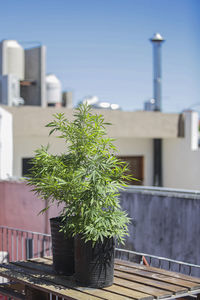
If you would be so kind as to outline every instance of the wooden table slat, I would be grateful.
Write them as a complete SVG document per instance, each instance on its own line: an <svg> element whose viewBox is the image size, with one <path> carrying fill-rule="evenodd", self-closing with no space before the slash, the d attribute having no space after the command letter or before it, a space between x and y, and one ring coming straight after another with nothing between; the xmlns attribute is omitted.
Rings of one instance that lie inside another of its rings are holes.
<svg viewBox="0 0 200 300"><path fill-rule="evenodd" d="M102 289L108 291L109 291L123 295L132 298L130 299L134 299L141 300L139 299L148 300L153 300L153 296L149 295L145 293L143 293L126 288L114 285Z"/></svg>
<svg viewBox="0 0 200 300"><path fill-rule="evenodd" d="M131 298L124 295L123 296L112 292L106 291L102 289L87 289L86 288L85 293L99 297L101 297L101 299L112 300L131 300L135 298Z"/></svg>
<svg viewBox="0 0 200 300"><path fill-rule="evenodd" d="M127 279L133 282L144 283L142 284L148 285L152 287L155 287L172 292L176 295L185 293L189 290L188 289L178 286L166 283L156 280L142 277L132 274L130 274L123 272L119 269L119 271L116 269L114 273L116 277L121 277L119 278Z"/></svg>
<svg viewBox="0 0 200 300"><path fill-rule="evenodd" d="M43 272L44 274L48 273L46 274L55 274L54 270L52 269L52 265L43 265L39 263L34 263L31 261L15 261L17 262L12 262L9 264L14 265L24 268L25 268L29 270L34 270L36 273L36 271Z"/></svg>
<svg viewBox="0 0 200 300"><path fill-rule="evenodd" d="M33 259L29 260L31 261L25 262L24 261L18 262L13 263L18 266L27 267L32 269L37 268L35 269L41 273L41 274L45 274L45 277L46 279L51 280L57 283L58 284L66 285L66 278L61 276L60 275L58 279L56 278L48 275L51 274L52 274L52 269L48 266L47 270L49 271L49 274L46 274L43 271L43 264L42 266L39 262L45 263L46 259L37 259L31 260ZM162 290L154 289L154 294L151 294L157 298L163 298L163 295L167 296L165 297L172 295L172 292ZM146 288L144 285L136 283L135 283L131 285L133 286L134 285L136 287L133 289L141 292L144 292ZM130 283L131 282L127 281L122 283L130 284ZM115 279L119 282L120 279ZM152 291L153 288L148 288ZM33 263L33 261L35 262L37 263ZM68 281L68 285L69 287L69 283ZM51 263L50 259L49 262ZM109 296L112 297L112 295Z"/></svg>
<svg viewBox="0 0 200 300"><path fill-rule="evenodd" d="M47 293L52 293L60 297L67 297L67 299L76 300L138 300L144 300L165 299L171 297L180 297L183 295L198 294L200 290L200 279L191 277L173 272L150 267L143 266L129 262L116 260L115 264L114 279L114 283L112 286L101 289L96 289L84 288L77 285L73 277L56 275L53 270L52 265L52 258L48 257L33 259L26 261L21 261L0 265L0 274L5 277L24 284L28 288L30 288Z"/></svg>
<svg viewBox="0 0 200 300"><path fill-rule="evenodd" d="M75 291L84 292L82 293L87 294L99 297L103 297L102 299L114 300L135 299L149 300L153 299L153 297L144 293L140 293L136 291L131 292L132 297L126 290L126 294L120 295L119 291L118 290L118 286L113 285L113 290L99 289L93 289L81 288L76 286L73 281L68 280L68 278L64 276L57 276L51 273L52 274L46 274L42 271L42 267L40 264L40 270L36 270L32 269L33 267L37 265L38 264L31 264L31 268L31 269L27 268L30 265L29 262L14 262L10 264L6 266L11 270L12 270L21 274L26 274L29 276L41 281L45 284L47 285L47 283L57 285L62 289L69 288L73 289ZM23 268L20 266L24 265L27 266L26 267L25 273Z"/></svg>
<svg viewBox="0 0 200 300"><path fill-rule="evenodd" d="M51 260L49 256L49 258L47 257L40 257L38 258L34 258L27 260L34 263L35 263L41 264L48 265L52 266L52 258Z"/></svg>
<svg viewBox="0 0 200 300"><path fill-rule="evenodd" d="M161 268L157 268L149 266L148 267L146 266L131 262L127 261L123 261L118 259L115 259L115 264L121 265L128 266L135 268L152 272L162 274L184 280L193 282L200 283L200 278L195 277L180 273L179 273L172 271L166 270Z"/></svg>
<svg viewBox="0 0 200 300"><path fill-rule="evenodd" d="M117 265L119 266L115 267L116 269L133 274L138 275L142 277L154 279L168 283L169 283L181 286L187 288L191 290L198 289L200 288L200 284L172 277L162 274L151 272L130 267L131 266Z"/></svg>
<svg viewBox="0 0 200 300"><path fill-rule="evenodd" d="M98 300L102 298L91 295L86 294L83 292L66 288L66 287L62 289L60 285L52 284L45 280L32 277L28 275L14 271L14 270L3 267L0 267L0 274L5 277L8 278L12 279L17 280L31 287L36 288L42 291L48 292L62 297L65 296L73 298L71 299L90 300Z"/></svg>
<svg viewBox="0 0 200 300"><path fill-rule="evenodd" d="M138 283L124 279L123 279L116 277L115 276L114 283L121 286L130 288L130 289L135 290L146 293L146 287L144 284L140 283ZM154 297L158 299L166 298L172 296L173 294L173 293L162 289L156 288L149 286L148 287L148 293Z"/></svg>
<svg viewBox="0 0 200 300"><path fill-rule="evenodd" d="M66 287L76 289L92 295L104 297L103 299L114 300L121 300L125 299L121 296L115 293L111 293L105 290L96 289L90 289L78 287L77 286L72 280L69 280L69 277L63 276L57 276L51 271L50 273L46 274L43 270L43 265L35 263L32 263L32 259L31 261L31 265L29 261L27 262L17 262L11 263L16 266L25 267L26 269L26 273L37 278L43 278L39 276L41 275L45 276L46 281L47 280L63 286L64 287ZM22 274L23 273L23 269L21 269ZM31 266L31 269L29 269L29 266ZM33 270L35 266L36 270ZM126 299L132 299L127 297ZM20 271L19 267L17 270Z"/></svg>

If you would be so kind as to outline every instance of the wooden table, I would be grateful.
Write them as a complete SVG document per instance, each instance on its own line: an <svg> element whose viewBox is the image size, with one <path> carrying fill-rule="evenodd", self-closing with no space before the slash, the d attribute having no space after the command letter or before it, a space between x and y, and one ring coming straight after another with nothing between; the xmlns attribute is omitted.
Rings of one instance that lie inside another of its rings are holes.
<svg viewBox="0 0 200 300"><path fill-rule="evenodd" d="M44 258L32 259L28 261L21 261L0 265L0 275L16 282L15 285L21 283L24 287L25 292L20 292L20 289L12 286L11 285L13 292L19 293L16 299L35 299L40 300L45 299L49 299L49 294L51 293L64 299L95 300L105 299L112 300L118 300L135 299L142 300L165 299L182 298L187 296L196 295L198 300L200 300L200 278L191 277L182 274L137 264L120 260L115 260L115 273L114 284L108 288L98 289L82 288L76 285L72 277L70 277L55 275L52 269L52 259L48 257ZM9 290L9 286L0 285L0 292L6 294L6 289ZM20 298L20 293L23 295Z"/></svg>

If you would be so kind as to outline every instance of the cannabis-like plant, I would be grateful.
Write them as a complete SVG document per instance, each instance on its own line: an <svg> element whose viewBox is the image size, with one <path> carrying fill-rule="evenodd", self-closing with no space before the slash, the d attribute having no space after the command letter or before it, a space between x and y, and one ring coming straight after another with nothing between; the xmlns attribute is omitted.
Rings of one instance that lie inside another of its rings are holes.
<svg viewBox="0 0 200 300"><path fill-rule="evenodd" d="M118 200L119 192L119 188L126 185L124 182L130 179L130 175L127 175L127 165L115 156L116 149L113 143L113 139L107 137L105 126L110 124L105 122L102 115L91 114L91 108L87 105L82 105L78 106L74 115L75 119L69 122L62 113L54 115L55 120L51 122L46 126L50 128L50 135L55 132L59 133L58 137L66 140L66 152L60 155L53 155L49 153L49 147L42 147L36 151L36 155L32 161L33 165L31 172L27 180L29 185L33 186L33 190L44 199L48 201L49 205L56 201L58 205L64 202L64 207L61 213L64 222L61 229L66 233L72 235L81 234L86 241L90 240L94 243L105 238L115 237L119 242L123 242L124 237L128 234L127 224L129 223L129 219L124 211L122 211Z"/></svg>

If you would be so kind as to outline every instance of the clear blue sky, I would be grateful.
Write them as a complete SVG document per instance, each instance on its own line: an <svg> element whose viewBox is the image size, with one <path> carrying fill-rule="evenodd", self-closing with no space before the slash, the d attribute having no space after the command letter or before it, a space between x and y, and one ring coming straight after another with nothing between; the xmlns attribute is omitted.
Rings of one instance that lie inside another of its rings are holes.
<svg viewBox="0 0 200 300"><path fill-rule="evenodd" d="M167 41L163 44L162 59L162 75L163 79L162 92L163 98L162 102L163 110L167 112L179 112L195 103L200 103L200 0L53 0L36 0L32 1L18 0L1 1L0 16L0 39L15 39L19 41L38 41L47 46L47 72L55 73L61 81L63 89L73 91L75 104L84 97L88 95L95 95L104 100L119 104L125 110L135 110L143 108L143 102L152 97L152 47L149 40L155 32L159 32Z"/></svg>

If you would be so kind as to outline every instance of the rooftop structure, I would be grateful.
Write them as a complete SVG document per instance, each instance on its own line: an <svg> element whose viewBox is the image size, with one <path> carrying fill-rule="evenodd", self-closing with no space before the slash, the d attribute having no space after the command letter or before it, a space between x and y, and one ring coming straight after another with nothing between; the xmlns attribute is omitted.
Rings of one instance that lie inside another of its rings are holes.
<svg viewBox="0 0 200 300"><path fill-rule="evenodd" d="M132 182L150 186L153 185L153 176L154 172L153 163L153 139L162 139L163 143L163 152L162 156L163 172L163 186L177 188L199 189L199 185L200 171L198 167L200 156L200 152L198 146L198 113L190 111L180 114L173 114L158 112L146 111L128 112L117 110L102 110L92 110L105 116L105 122L113 123L108 128L108 135L114 139L118 150L117 156L130 163L133 176L139 179L139 182ZM34 151L42 145L50 144L50 151L55 154L66 151L66 145L61 141L52 136L48 136L49 130L44 126L54 119L52 115L58 112L64 113L69 120L72 120L73 109L50 107L43 108L36 106L24 106L16 107L0 106L0 140L1 144L0 161L1 178L16 177L24 176L28 161L35 155Z"/></svg>

